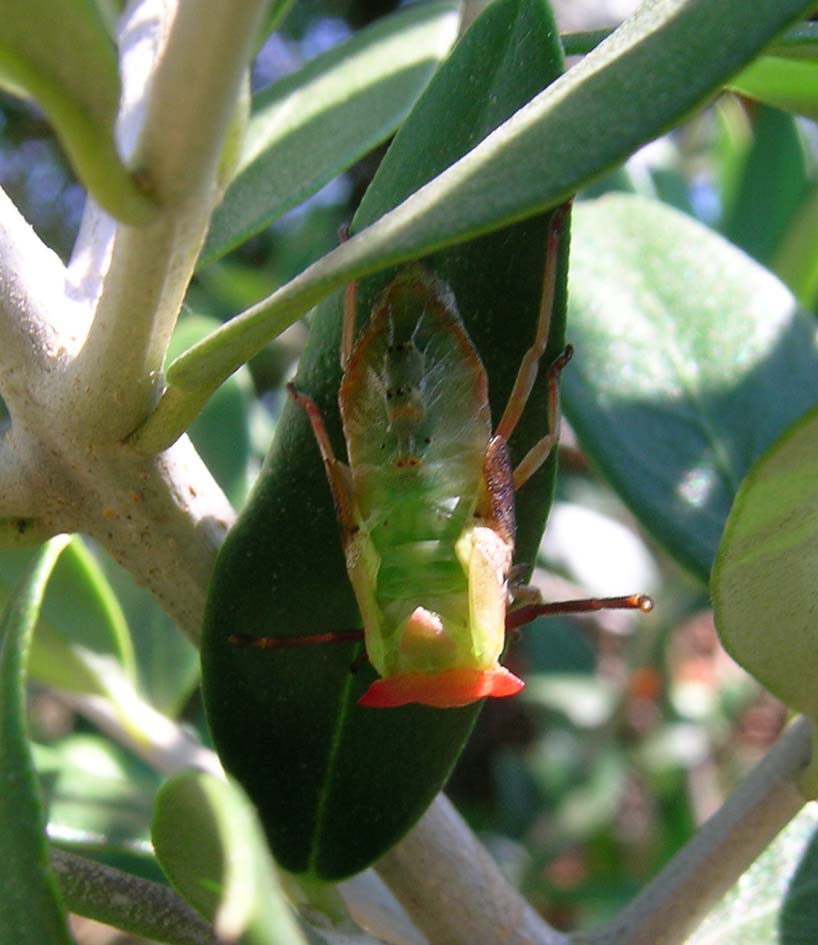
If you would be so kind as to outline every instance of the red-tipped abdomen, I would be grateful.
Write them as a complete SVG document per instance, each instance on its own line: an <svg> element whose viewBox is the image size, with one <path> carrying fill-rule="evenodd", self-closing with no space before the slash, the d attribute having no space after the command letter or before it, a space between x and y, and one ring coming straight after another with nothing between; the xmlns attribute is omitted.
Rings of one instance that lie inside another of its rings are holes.
<svg viewBox="0 0 818 945"><path fill-rule="evenodd" d="M524 682L504 667L488 670L481 670L470 668L460 668L437 673L414 673L402 674L378 680L372 684L358 702L362 706L374 708L396 707L412 703L417 703L437 708L451 708L464 706L487 697L499 698L514 695L524 688Z"/></svg>

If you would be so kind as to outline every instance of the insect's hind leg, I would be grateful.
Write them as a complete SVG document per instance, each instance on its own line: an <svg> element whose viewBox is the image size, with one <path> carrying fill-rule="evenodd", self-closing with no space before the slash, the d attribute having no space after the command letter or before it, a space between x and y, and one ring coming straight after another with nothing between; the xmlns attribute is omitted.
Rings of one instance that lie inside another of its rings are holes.
<svg viewBox="0 0 818 945"><path fill-rule="evenodd" d="M559 439L560 408L559 403L559 381L561 372L571 359L574 349L569 345L548 369L548 422L549 432L533 446L514 470L513 477L515 491L518 491L545 462Z"/></svg>
<svg viewBox="0 0 818 945"><path fill-rule="evenodd" d="M539 363L547 347L555 296L560 243L571 204L570 200L554 212L550 222L547 235L545 267L537 326L534 340L522 359L510 397L494 435L501 436L508 442L523 413L538 373Z"/></svg>

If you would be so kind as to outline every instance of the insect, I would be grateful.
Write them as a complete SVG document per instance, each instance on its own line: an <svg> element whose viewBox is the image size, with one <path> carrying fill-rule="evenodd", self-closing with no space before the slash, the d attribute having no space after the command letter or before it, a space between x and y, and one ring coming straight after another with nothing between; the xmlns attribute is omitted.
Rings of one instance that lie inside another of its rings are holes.
<svg viewBox="0 0 818 945"><path fill-rule="evenodd" d="M453 295L444 281L417 265L406 268L387 286L375 304L369 321L355 343L355 286L347 290L341 352L344 373L338 397L349 463L336 458L318 405L290 384L288 393L307 413L325 466L339 522L347 569L365 629L292 638L232 636L234 644L271 649L364 638L367 657L380 676L358 701L363 706L383 708L415 703L442 708L462 706L486 697L507 697L520 691L525 683L500 663L507 632L543 614L596 610L608 607L651 609L651 599L641 595L555 604L531 602L530 588L515 588L510 580L515 539L514 495L546 461L557 440L559 373L572 356L570 347L548 367L549 431L512 470L507 444L525 408L547 342L554 296L559 242L565 213L557 212L550 225L541 304L535 338L523 358L504 413L492 432L486 371L458 313Z"/></svg>

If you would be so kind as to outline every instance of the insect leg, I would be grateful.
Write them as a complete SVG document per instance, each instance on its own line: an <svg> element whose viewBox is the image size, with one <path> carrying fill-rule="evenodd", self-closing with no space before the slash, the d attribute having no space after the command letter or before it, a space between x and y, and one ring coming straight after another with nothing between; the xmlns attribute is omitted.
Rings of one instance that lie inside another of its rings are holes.
<svg viewBox="0 0 818 945"><path fill-rule="evenodd" d="M509 400L495 433L508 441L521 417L537 376L539 361L545 351L547 345L555 294L559 249L563 229L570 205L567 203L554 212L550 222L547 236L545 268L538 320L534 341L522 359Z"/></svg>
<svg viewBox="0 0 818 945"><path fill-rule="evenodd" d="M532 447L514 471L514 487L515 491L519 490L525 483L542 465L546 460L559 439L559 379L561 371L570 360L573 354L573 348L569 345L561 355L553 362L548 371L548 420L549 432Z"/></svg>
<svg viewBox="0 0 818 945"><path fill-rule="evenodd" d="M345 548L348 539L358 528L353 511L353 504L348 467L336 458L326 429L320 409L313 399L297 390L293 384L287 384L287 390L289 395L307 414L324 463L342 533L342 540Z"/></svg>

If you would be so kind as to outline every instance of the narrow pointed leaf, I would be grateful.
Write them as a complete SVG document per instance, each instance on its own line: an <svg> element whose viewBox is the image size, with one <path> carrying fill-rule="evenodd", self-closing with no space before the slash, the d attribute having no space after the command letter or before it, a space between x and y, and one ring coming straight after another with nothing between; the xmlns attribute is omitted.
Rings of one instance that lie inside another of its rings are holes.
<svg viewBox="0 0 818 945"><path fill-rule="evenodd" d="M457 35L458 3L447 1L415 5L381 20L255 96L237 173L214 215L199 266L210 263L294 207L387 138L400 125Z"/></svg>
<svg viewBox="0 0 818 945"><path fill-rule="evenodd" d="M253 307L177 360L168 372L169 390L153 421L157 427L183 425L216 386L268 341L343 282L467 239L550 208L628 157L637 148L676 124L725 84L780 32L814 5L803 0L680 0L660 0L642 5L638 13L557 82L536 97L454 165L391 213L302 273L267 300ZM713 37L718 37L719 56L712 55Z"/></svg>
<svg viewBox="0 0 818 945"><path fill-rule="evenodd" d="M52 541L38 553L6 607L0 626L0 774L3 786L0 799L0 940L18 945L70 945L71 939L54 880L48 868L44 817L27 738L25 683L27 654L48 580L66 540L62 537Z"/></svg>

